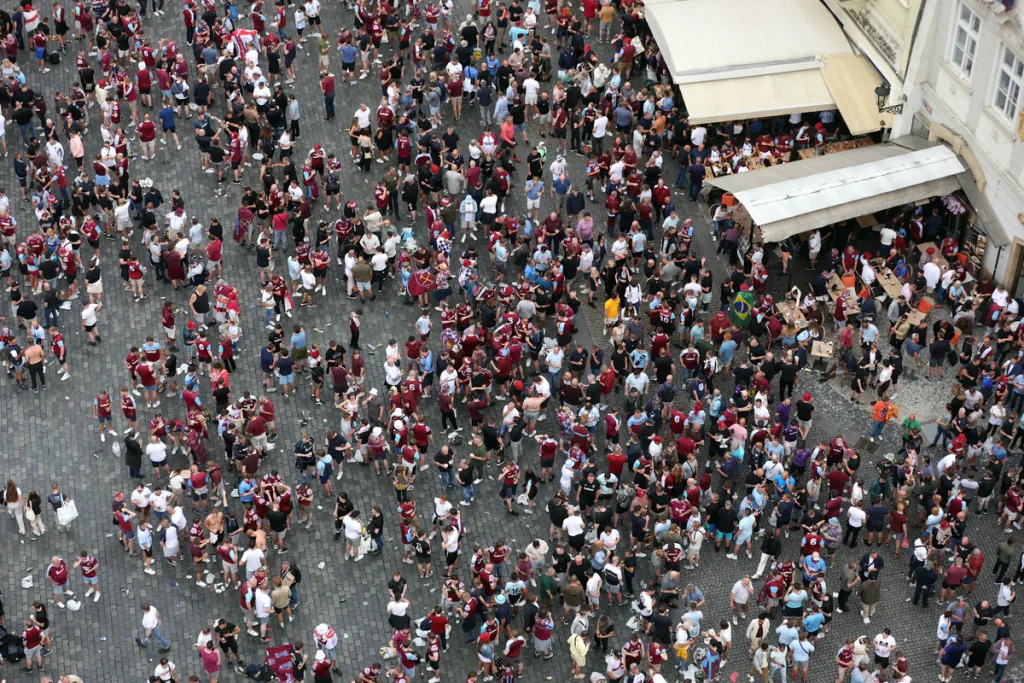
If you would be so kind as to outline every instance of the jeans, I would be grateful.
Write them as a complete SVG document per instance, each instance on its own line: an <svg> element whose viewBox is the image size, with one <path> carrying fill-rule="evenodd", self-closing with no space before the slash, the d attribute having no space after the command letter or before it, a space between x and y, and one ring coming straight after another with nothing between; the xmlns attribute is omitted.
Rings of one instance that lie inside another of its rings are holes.
<svg viewBox="0 0 1024 683"><path fill-rule="evenodd" d="M771 664L768 679L769 683L774 682L775 675L778 671L780 674L781 683L787 683L787 667L784 665Z"/></svg>
<svg viewBox="0 0 1024 683"><path fill-rule="evenodd" d="M469 485L465 485L461 487L462 489L463 501L467 503L471 502L471 501L474 496L474 492L473 485L471 484Z"/></svg>
<svg viewBox="0 0 1024 683"><path fill-rule="evenodd" d="M934 448L941 438L942 442L943 448L945 448L949 441L950 434L949 429L940 425L937 428L937 432L935 437L933 441L930 445Z"/></svg>
<svg viewBox="0 0 1024 683"><path fill-rule="evenodd" d="M289 606L294 607L298 606L300 602L299 592L296 584L292 584L290 587L290 591Z"/></svg>
<svg viewBox="0 0 1024 683"><path fill-rule="evenodd" d="M57 324L57 320L59 316L59 309L55 307L44 307L44 323L46 327L54 326Z"/></svg>
<svg viewBox="0 0 1024 683"><path fill-rule="evenodd" d="M36 132L33 123L30 121L29 123L25 124L19 126L20 131L26 146L28 146L32 138L36 137Z"/></svg>
<svg viewBox="0 0 1024 683"><path fill-rule="evenodd" d="M884 420L873 420L871 432L871 438L880 438L884 430L886 423Z"/></svg>
<svg viewBox="0 0 1024 683"><path fill-rule="evenodd" d="M678 172L676 182L675 184L676 188L681 190L685 188L686 182L686 177L687 177L685 168L681 168Z"/></svg>
<svg viewBox="0 0 1024 683"><path fill-rule="evenodd" d="M995 683L1001 683L1003 679L1003 674L1005 669L1007 665L1003 664L995 663L993 672L994 678Z"/></svg>
<svg viewBox="0 0 1024 683"><path fill-rule="evenodd" d="M455 482L454 473L450 467L448 469L440 471L440 478L442 487L446 489L451 488L455 486Z"/></svg>
<svg viewBox="0 0 1024 683"><path fill-rule="evenodd" d="M143 635L140 640L141 644L145 647L148 643L150 639L156 640L162 649L166 649L170 647L170 642L163 636L158 625L157 627L152 628L149 636Z"/></svg>
<svg viewBox="0 0 1024 683"><path fill-rule="evenodd" d="M285 249L287 245L287 230L275 230L272 247L274 249Z"/></svg>
<svg viewBox="0 0 1024 683"><path fill-rule="evenodd" d="M326 118L330 120L335 118L335 110L334 105L335 95L336 94L332 93L328 95L324 95L324 101L326 112Z"/></svg>
<svg viewBox="0 0 1024 683"><path fill-rule="evenodd" d="M274 310L273 308L264 308L265 316L265 325L269 327L272 323L272 321Z"/></svg>
<svg viewBox="0 0 1024 683"><path fill-rule="evenodd" d="M695 202L698 200L699 194L702 188L702 181L693 182L692 178L690 182L689 193L689 197L690 201Z"/></svg>

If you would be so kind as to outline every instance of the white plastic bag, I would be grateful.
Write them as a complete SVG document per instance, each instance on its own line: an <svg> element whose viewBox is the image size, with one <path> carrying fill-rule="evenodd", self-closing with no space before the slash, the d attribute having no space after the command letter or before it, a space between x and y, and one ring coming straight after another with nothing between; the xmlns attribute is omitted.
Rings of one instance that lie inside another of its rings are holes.
<svg viewBox="0 0 1024 683"><path fill-rule="evenodd" d="M69 499L64 501L62 507L57 510L58 523L63 526L66 526L79 517L76 504L74 500Z"/></svg>

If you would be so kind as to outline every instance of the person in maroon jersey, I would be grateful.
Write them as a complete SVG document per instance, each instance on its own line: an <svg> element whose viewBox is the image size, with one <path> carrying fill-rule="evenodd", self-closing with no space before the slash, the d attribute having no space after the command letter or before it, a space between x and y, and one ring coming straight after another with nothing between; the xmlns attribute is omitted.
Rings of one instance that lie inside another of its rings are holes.
<svg viewBox="0 0 1024 683"><path fill-rule="evenodd" d="M100 586L98 578L98 560L90 554L86 550L82 550L78 558L75 562L73 566L81 571L83 581L87 587L85 598L94 594L94 602L98 601L100 597Z"/></svg>

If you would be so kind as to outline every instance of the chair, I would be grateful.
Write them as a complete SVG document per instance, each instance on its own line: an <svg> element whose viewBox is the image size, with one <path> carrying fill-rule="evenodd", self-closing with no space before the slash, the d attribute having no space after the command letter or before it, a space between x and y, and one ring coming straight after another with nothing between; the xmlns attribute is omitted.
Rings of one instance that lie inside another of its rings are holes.
<svg viewBox="0 0 1024 683"><path fill-rule="evenodd" d="M927 315L934 306L934 301L929 297L922 297L917 307L919 311Z"/></svg>

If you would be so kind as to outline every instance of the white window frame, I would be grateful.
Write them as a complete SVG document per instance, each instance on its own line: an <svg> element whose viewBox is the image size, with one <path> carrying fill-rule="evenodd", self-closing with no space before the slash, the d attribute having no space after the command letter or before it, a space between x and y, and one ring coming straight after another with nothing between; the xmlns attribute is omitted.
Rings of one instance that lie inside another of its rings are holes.
<svg viewBox="0 0 1024 683"><path fill-rule="evenodd" d="M965 80L971 81L976 60L978 45L980 41L981 17L965 2L960 2L957 9L950 49L949 62L953 69ZM958 62L957 55L959 50L960 58ZM965 11L969 16L964 17ZM960 45L961 36L963 41Z"/></svg>
<svg viewBox="0 0 1024 683"><path fill-rule="evenodd" d="M1024 87L1024 61L1003 42L1000 48L992 96L992 105L1008 122L1015 123L1021 104L1021 91ZM1007 58L1012 56L1012 61L1009 65L1005 63Z"/></svg>

